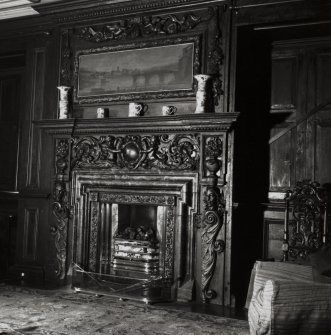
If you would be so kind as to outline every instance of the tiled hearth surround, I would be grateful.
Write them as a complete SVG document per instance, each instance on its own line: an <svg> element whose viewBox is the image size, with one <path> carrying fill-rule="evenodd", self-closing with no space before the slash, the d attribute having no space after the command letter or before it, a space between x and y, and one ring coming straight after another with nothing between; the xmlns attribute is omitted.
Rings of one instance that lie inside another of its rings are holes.
<svg viewBox="0 0 331 335"><path fill-rule="evenodd" d="M38 126L44 129L44 142L54 143L54 174L51 225L53 244L52 272L59 282L72 276L72 264L76 264L81 270L93 273L103 272L102 263L112 264L112 246L99 246L102 229L113 229L109 225L116 221L111 209L114 204L130 204L151 205L163 208L163 218L158 218L158 224L163 232L159 272L162 281L171 291L171 299L191 299L194 286L200 293L201 299L205 302L218 297L226 306L230 300L231 219L232 167L232 133L228 131L237 116L232 114L183 115L159 118L146 117L93 120L70 120L38 121Z"/></svg>

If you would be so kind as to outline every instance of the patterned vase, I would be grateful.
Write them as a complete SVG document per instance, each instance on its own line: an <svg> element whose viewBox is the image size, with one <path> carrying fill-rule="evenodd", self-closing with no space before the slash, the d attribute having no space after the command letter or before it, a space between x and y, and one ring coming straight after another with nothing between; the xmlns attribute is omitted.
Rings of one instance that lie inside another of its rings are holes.
<svg viewBox="0 0 331 335"><path fill-rule="evenodd" d="M69 114L69 100L68 98L71 87L65 86L59 86L57 87L60 93L59 108L59 119L64 119L68 118Z"/></svg>
<svg viewBox="0 0 331 335"><path fill-rule="evenodd" d="M207 105L209 96L208 95L208 86L210 79L211 81L212 76L204 74L199 74L194 76L198 83L198 88L196 94L196 108L195 113L206 113L207 109L206 107Z"/></svg>

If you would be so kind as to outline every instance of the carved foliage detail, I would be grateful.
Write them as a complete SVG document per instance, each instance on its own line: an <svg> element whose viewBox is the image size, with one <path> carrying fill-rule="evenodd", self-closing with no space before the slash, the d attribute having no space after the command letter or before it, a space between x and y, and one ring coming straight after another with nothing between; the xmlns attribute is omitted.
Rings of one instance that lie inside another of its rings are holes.
<svg viewBox="0 0 331 335"><path fill-rule="evenodd" d="M209 286L214 273L218 252L223 252L225 248L225 242L222 240L217 240L217 236L222 226L222 220L225 209L225 203L224 196L217 187L208 187L204 193L204 214L201 239L202 237L202 280L201 284L202 288L202 295L203 303L217 296L214 290L209 289Z"/></svg>
<svg viewBox="0 0 331 335"><path fill-rule="evenodd" d="M72 167L78 168L85 167L111 167L126 168L131 170L138 169L149 169L178 170L194 170L198 168L199 154L199 145L198 138L193 135L168 135L150 136L131 135L123 137L121 136L116 137L110 136L74 138L73 148Z"/></svg>
<svg viewBox="0 0 331 335"><path fill-rule="evenodd" d="M221 27L221 23L222 21L220 17L220 12L217 16L217 21L216 25L217 25L216 33L213 46L208 55L209 63L209 72L213 77L213 90L214 104L216 107L219 103L220 98L223 93L223 83L222 79L223 73L223 62L224 58L223 45L223 39Z"/></svg>
<svg viewBox="0 0 331 335"><path fill-rule="evenodd" d="M55 274L60 279L64 279L65 275L66 253L67 227L70 215L70 210L68 196L68 178L69 156L69 144L67 139L61 139L56 142L55 164L56 168L56 179L54 184L53 197L54 202L52 207L53 213L57 220L57 224L51 227L51 233L53 236L55 245L57 261L55 267Z"/></svg>
<svg viewBox="0 0 331 335"><path fill-rule="evenodd" d="M84 27L79 29L74 33L80 38L94 42L101 42L113 40L119 40L129 38L133 38L157 35L171 35L185 32L194 28L201 22L201 18L191 14L186 14L179 18L175 15L168 15L163 17L157 16L145 16L132 18L115 23L105 25L101 27Z"/></svg>
<svg viewBox="0 0 331 335"><path fill-rule="evenodd" d="M129 204L149 204L166 206L170 206L175 204L175 197L173 196L166 195L162 196L140 195L131 195L120 193L122 194L114 193L110 193L104 192L106 193L100 193L99 196L100 201L103 202Z"/></svg>
<svg viewBox="0 0 331 335"><path fill-rule="evenodd" d="M70 48L70 44L69 40L70 40L69 32L70 31L66 30L62 32L61 37L61 62L60 81L61 85L69 86L71 85L72 63L72 52Z"/></svg>
<svg viewBox="0 0 331 335"><path fill-rule="evenodd" d="M213 92L214 104L216 107L219 103L219 100L222 94L223 94L223 90L222 85L223 87L222 76L222 68L224 55L223 54L222 44L222 40L220 35L216 35L215 40L214 46L213 50L209 53L210 64L211 68L211 72L213 76Z"/></svg>

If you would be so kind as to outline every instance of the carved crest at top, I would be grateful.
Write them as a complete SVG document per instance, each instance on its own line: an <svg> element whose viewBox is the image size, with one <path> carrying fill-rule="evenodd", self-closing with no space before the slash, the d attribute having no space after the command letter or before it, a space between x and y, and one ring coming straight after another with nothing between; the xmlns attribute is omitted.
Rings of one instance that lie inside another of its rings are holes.
<svg viewBox="0 0 331 335"><path fill-rule="evenodd" d="M185 32L194 28L201 22L202 22L201 17L198 17L193 14L186 14L179 18L175 15L168 15L163 17L157 16L148 16L136 17L110 24L108 24L98 27L92 27L90 26L81 28L75 31L75 35L83 39L94 42L100 42L130 38L134 38L155 35L171 35Z"/></svg>

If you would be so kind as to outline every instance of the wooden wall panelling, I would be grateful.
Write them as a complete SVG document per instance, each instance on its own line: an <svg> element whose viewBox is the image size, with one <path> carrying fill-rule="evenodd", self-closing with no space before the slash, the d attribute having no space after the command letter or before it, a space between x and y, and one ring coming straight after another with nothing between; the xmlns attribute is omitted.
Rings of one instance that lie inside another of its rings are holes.
<svg viewBox="0 0 331 335"><path fill-rule="evenodd" d="M274 48L272 52L272 66L271 89L271 107L270 111L274 125L270 132L271 138L269 142L270 150L270 172L269 170L270 180L269 185L270 191L276 191L285 189L290 187L294 177L295 169L294 159L296 134L296 130L291 130L291 126L295 123L298 102L300 85L298 76L298 72L300 68L301 58L297 48L287 48L280 44L274 44ZM282 135L277 138L278 133Z"/></svg>
<svg viewBox="0 0 331 335"><path fill-rule="evenodd" d="M23 198L19 199L18 212L17 239L17 243L15 264L13 264L9 271L10 278L16 282L24 281L31 284L44 284L44 260L46 253L45 247L43 222L45 222L45 200L39 196L34 198L30 196L30 198Z"/></svg>
<svg viewBox="0 0 331 335"><path fill-rule="evenodd" d="M16 243L17 216L17 199L6 199L6 194L3 195L0 195L1 206L0 207L0 278L7 278L9 269L15 263Z"/></svg>
<svg viewBox="0 0 331 335"><path fill-rule="evenodd" d="M238 12L238 24L259 24L269 26L277 26L277 24L287 26L289 21L293 24L297 23L302 24L303 21L330 19L331 9L331 3L327 0L318 0L314 1L304 0L287 0L273 1L263 0L259 1L253 0L236 0L235 10Z"/></svg>
<svg viewBox="0 0 331 335"><path fill-rule="evenodd" d="M60 31L58 28L54 28L54 29L50 31L50 35L45 38L46 47L45 52L45 79L48 85L45 85L44 96L44 108L42 116L43 119L56 119L57 117L58 100L59 92L56 86L59 86L60 82L59 78L61 49L60 40Z"/></svg>
<svg viewBox="0 0 331 335"><path fill-rule="evenodd" d="M328 183L326 184L331 184L331 117L330 119L316 123L316 131L315 154L315 171L314 176L317 181L323 184Z"/></svg>
<svg viewBox="0 0 331 335"><path fill-rule="evenodd" d="M18 169L17 164L19 144L19 113L21 106L21 89L23 82L22 70L12 69L0 69L0 154L3 159L0 165L0 189L2 190L17 191L17 175Z"/></svg>
<svg viewBox="0 0 331 335"><path fill-rule="evenodd" d="M316 104L318 105L330 100L331 100L331 45L331 41L326 41L326 46L322 50L318 50L317 53L315 63L317 68L316 89ZM328 107L331 111L331 107L329 103Z"/></svg>
<svg viewBox="0 0 331 335"><path fill-rule="evenodd" d="M32 49L32 61L31 86L31 103L30 108L28 141L28 160L26 165L27 171L27 179L26 186L28 189L35 190L40 187L39 172L40 174L40 136L32 123L33 119L41 119L42 117L44 102L45 74L45 47L37 48Z"/></svg>
<svg viewBox="0 0 331 335"><path fill-rule="evenodd" d="M296 131L288 130L284 135L272 143L270 145L270 191L277 191L292 187L291 186L291 180L293 183L293 170L294 166L293 161L293 138ZM272 129L271 134L275 133L288 128L284 128L276 127L278 128Z"/></svg>
<svg viewBox="0 0 331 335"><path fill-rule="evenodd" d="M330 169L331 163L331 125L330 110L331 96L330 92L331 86L331 56L330 52L331 48L330 37L319 38L288 41L282 46L296 52L299 58L297 79L300 84L298 91L298 103L295 123L293 128L271 145L270 191L278 189L273 181L277 175L283 176L288 180L286 172L282 169L286 156L287 148L292 147L292 159L288 159L292 164L291 181L286 183L286 188L292 188L297 180L308 179L315 180L330 189L331 175ZM271 249L271 243L280 246L281 242L280 231L273 229L277 226L271 226L266 211L265 216L265 232L264 253L268 258L277 251ZM268 204L269 214L276 215L275 203ZM274 233L278 231L279 236L275 239ZM330 217L327 223L330 227ZM279 41L278 45L283 44Z"/></svg>
<svg viewBox="0 0 331 335"><path fill-rule="evenodd" d="M285 55L277 55L277 58L273 53L272 62L272 81L271 88L272 86L271 101L271 112L278 112L282 111L295 112L297 103L297 75L298 57L295 55L290 55L286 57Z"/></svg>
<svg viewBox="0 0 331 335"><path fill-rule="evenodd" d="M46 59L48 37L40 36L30 36L25 39L25 49L26 59L24 92L20 112L22 133L19 162L19 177L18 188L21 195L19 199L18 214L17 253L16 263L11 270L11 275L15 278L19 277L21 273L25 273L27 278L29 277L40 282L44 282L44 274L43 265L45 256L47 253L47 234L45 232L45 213L47 213L47 203L44 199L48 197L47 188L49 181L41 178L42 170L42 164L40 158L41 146L42 142L39 130L33 125L33 121L42 119L44 114L46 97L45 94L45 88L51 81L47 78Z"/></svg>
<svg viewBox="0 0 331 335"><path fill-rule="evenodd" d="M269 259L271 258L277 260L281 260L283 256L282 248L284 232L284 220L272 219L264 219L264 241L265 239L263 258L265 259Z"/></svg>
<svg viewBox="0 0 331 335"><path fill-rule="evenodd" d="M314 180L324 183L329 183L331 179L331 175L327 167L330 162L330 148L328 140L330 139L330 131L329 126L330 122L331 102L331 83L330 79L331 75L331 43L330 38L325 38L316 41L310 48L308 55L310 61L308 75L309 98L308 103L308 112L311 116L308 117L307 128L307 177Z"/></svg>
<svg viewBox="0 0 331 335"><path fill-rule="evenodd" d="M25 261L37 261L37 247L38 233L39 215L39 211L38 207L25 207L24 224L23 246L23 250L22 259Z"/></svg>

